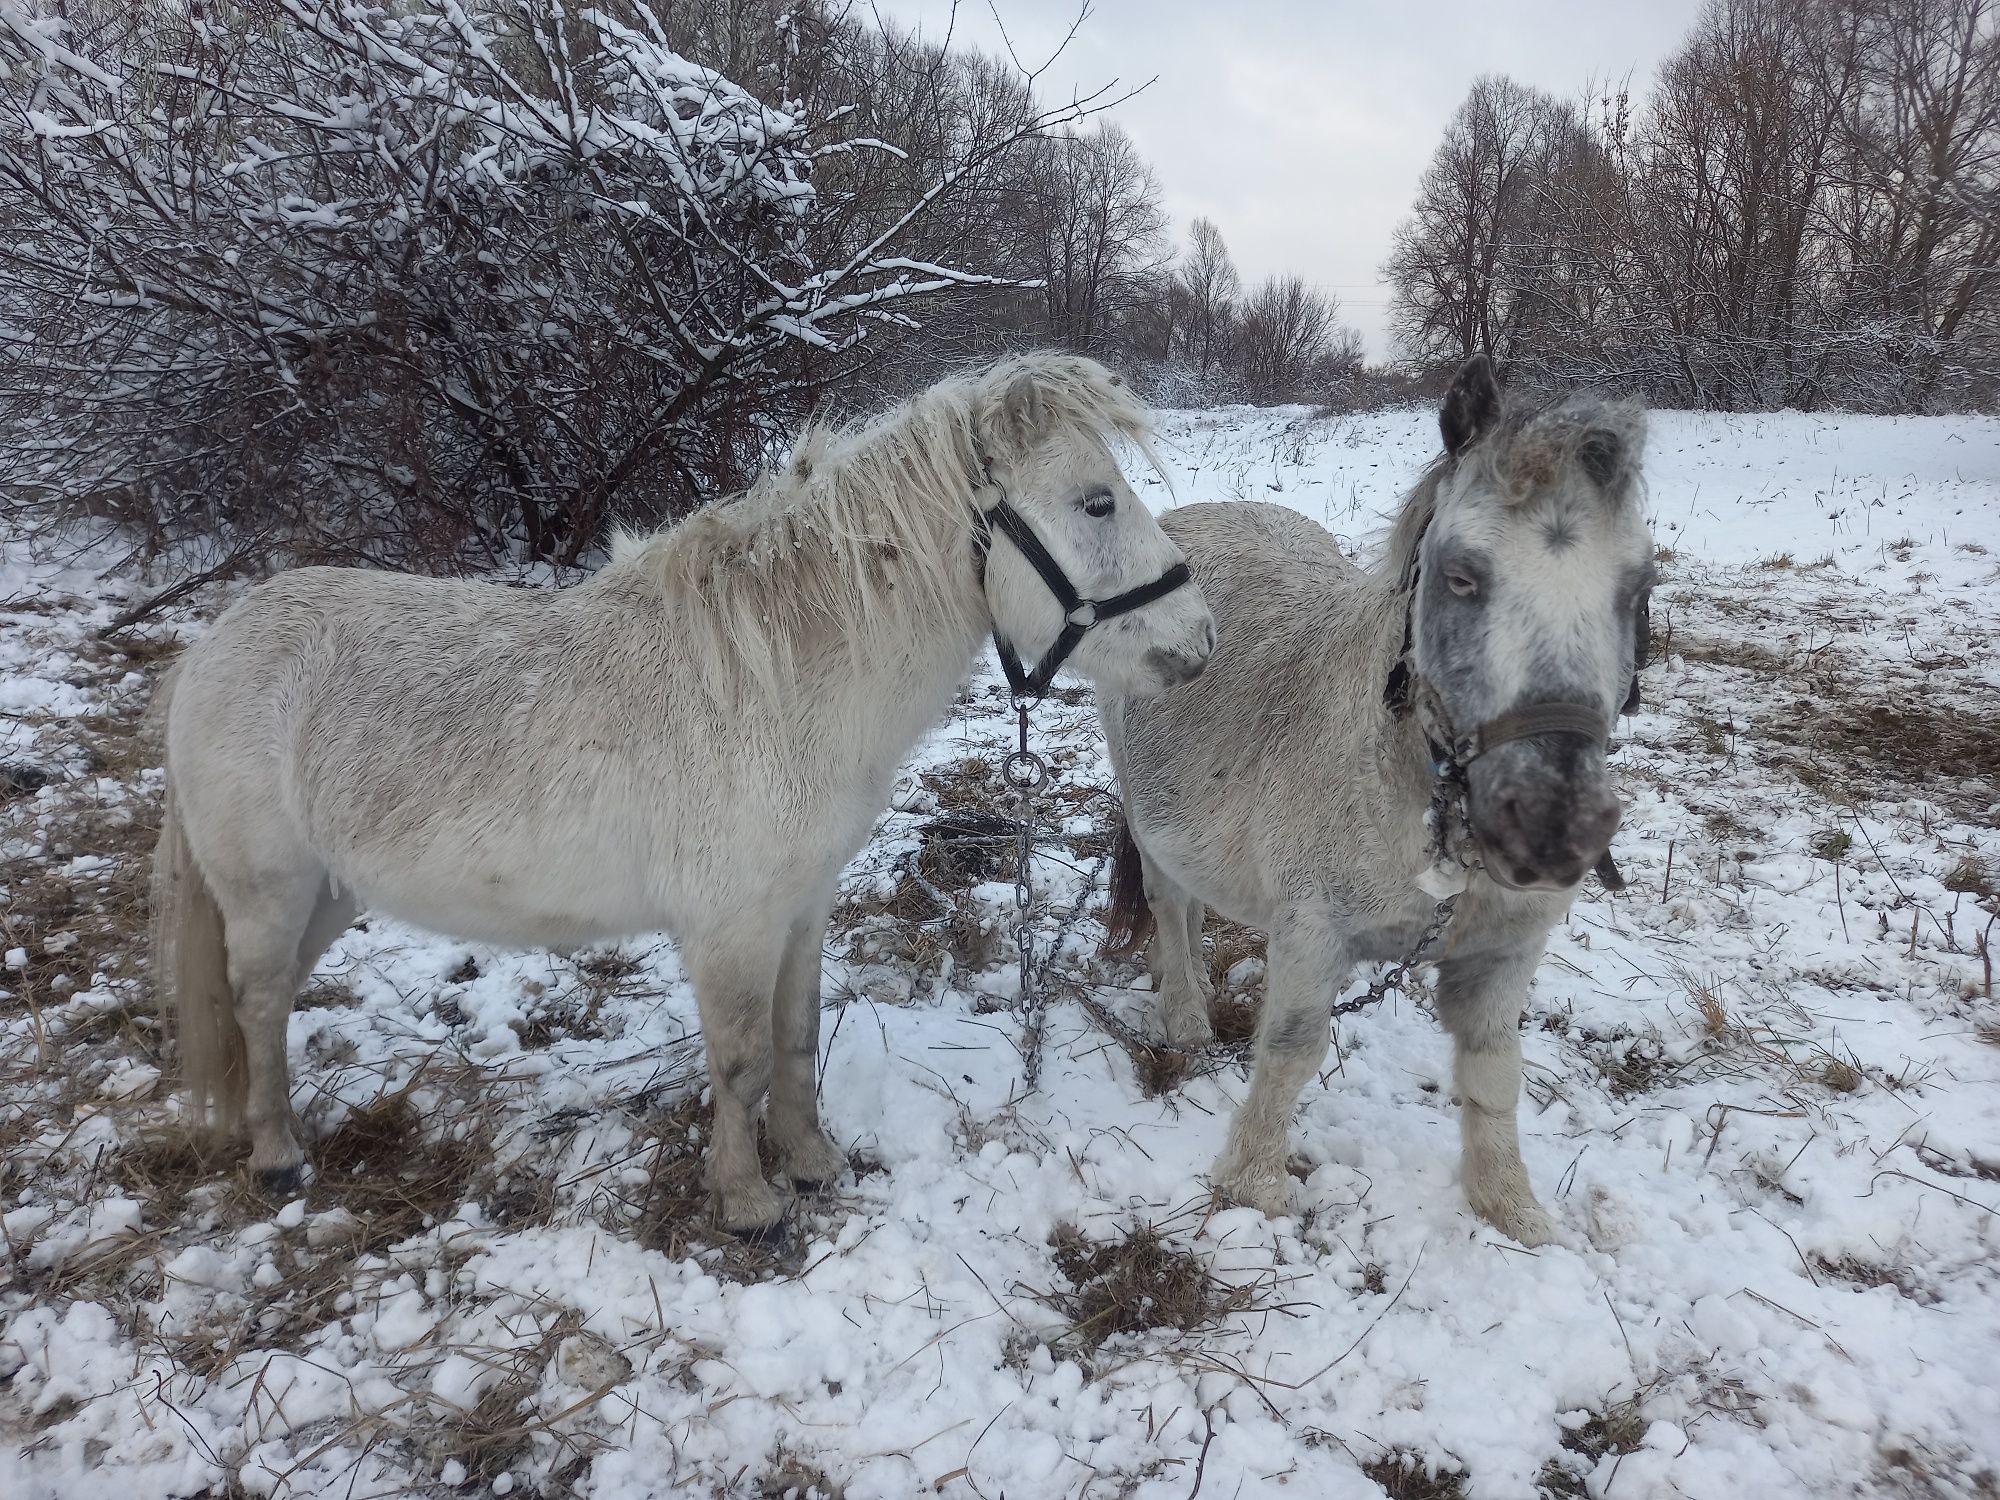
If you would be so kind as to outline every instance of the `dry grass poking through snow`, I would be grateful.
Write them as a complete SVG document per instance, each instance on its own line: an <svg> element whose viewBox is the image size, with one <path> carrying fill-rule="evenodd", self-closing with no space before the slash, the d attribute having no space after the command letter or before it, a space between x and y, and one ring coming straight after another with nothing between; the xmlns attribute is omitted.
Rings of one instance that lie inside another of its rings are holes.
<svg viewBox="0 0 2000 1500"><path fill-rule="evenodd" d="M90 602L50 590L29 610L1 608L0 685L31 684L0 724L0 950L20 950L0 981L0 1416L32 1477L89 1453L133 1493L478 1495L1140 1494L1371 1491L1405 1500L1745 1492L1991 1500L1995 1450L1973 1415L1987 1397L2000 1139L1985 1092L2000 1052L1989 945L2000 938L2000 735L1992 626L1944 583L1991 560L1965 541L1857 549L1800 532L1721 570L1663 531L1656 663L1614 763L1632 810L1617 849L1632 888L1614 899L1591 887L1553 940L1529 1002L1523 1137L1563 1242L1529 1256L1471 1220L1458 1185L1449 1050L1418 996L1346 1021L1292 1136L1299 1213L1277 1221L1211 1201L1202 1178L1242 1092L1264 982L1262 936L1211 918L1204 947L1219 1045L1198 1055L1164 1048L1141 966L1095 957L1110 780L1087 699L1060 693L1035 715L1036 743L1058 772L1039 810L1037 937L1052 959L1038 1094L1020 1087L1026 1038L1012 991L1013 841L996 775L1014 726L983 680L897 785L895 807L847 876L825 956L824 1108L854 1174L795 1203L787 1235L747 1242L710 1224L699 1172L708 1120L687 978L664 943L556 958L439 943L384 922L350 933L306 991L291 1033L296 1098L318 1175L294 1205L258 1197L235 1154L192 1146L170 1095L171 1053L143 971L144 865L160 788L136 715L174 639L92 645ZM1323 518L1355 535L1392 476L1382 419L1231 414L1190 425L1175 453L1218 492L1304 500L1300 466L1343 454ZM1269 422L1271 453L1252 453L1238 428Z"/></svg>
<svg viewBox="0 0 2000 1500"><path fill-rule="evenodd" d="M1183 1334L1200 1332L1257 1301L1257 1288L1221 1282L1200 1253L1172 1243L1153 1225L1128 1226L1110 1240L1094 1241L1073 1224L1058 1224L1050 1239L1055 1267L1068 1284L1043 1294L1069 1323L1053 1344L1065 1352L1092 1352L1114 1336L1164 1329Z"/></svg>

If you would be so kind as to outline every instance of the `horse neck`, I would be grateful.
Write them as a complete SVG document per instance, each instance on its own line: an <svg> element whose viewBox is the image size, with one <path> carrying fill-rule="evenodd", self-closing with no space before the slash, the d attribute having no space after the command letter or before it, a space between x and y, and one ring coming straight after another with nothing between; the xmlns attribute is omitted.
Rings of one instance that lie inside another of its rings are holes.
<svg viewBox="0 0 2000 1500"><path fill-rule="evenodd" d="M883 565L890 577L865 628L823 643L800 657L799 692L838 704L855 725L865 761L899 760L916 738L942 717L967 675L990 624L974 548L973 515L968 506L961 537L945 544L951 564L943 580L896 579L896 570L921 566L908 558L885 554Z"/></svg>
<svg viewBox="0 0 2000 1500"><path fill-rule="evenodd" d="M1429 744L1415 713L1394 714L1384 697L1390 674L1403 651L1409 616L1410 599L1393 580L1371 575L1367 625L1362 633L1364 668L1358 676L1362 698L1355 708L1364 725L1365 742L1373 747L1370 769L1380 794L1376 802L1386 820L1400 827L1414 817L1418 827L1429 799L1431 779Z"/></svg>

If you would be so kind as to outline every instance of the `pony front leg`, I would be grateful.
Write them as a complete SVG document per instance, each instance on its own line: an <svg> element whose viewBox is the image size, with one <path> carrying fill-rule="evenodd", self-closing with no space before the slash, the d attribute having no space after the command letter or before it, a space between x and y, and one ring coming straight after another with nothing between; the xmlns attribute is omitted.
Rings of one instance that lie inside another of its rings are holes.
<svg viewBox="0 0 2000 1500"><path fill-rule="evenodd" d="M731 1231L757 1231L777 1225L784 1213L784 1199L764 1178L758 1152L757 1114L771 1083L773 1071L773 997L782 955L780 945L732 934L708 951L689 951L713 1097L713 1128L703 1176L720 1222Z"/></svg>
<svg viewBox="0 0 2000 1500"><path fill-rule="evenodd" d="M782 1172L795 1183L818 1184L836 1179L846 1167L846 1157L822 1129L818 1112L817 1077L822 949L830 907L830 896L792 926L777 981L773 1009L774 1062L766 1126Z"/></svg>
<svg viewBox="0 0 2000 1500"><path fill-rule="evenodd" d="M1249 1094L1232 1119L1228 1141L1212 1172L1216 1188L1234 1200L1273 1216L1290 1212L1294 1192L1286 1167L1289 1130L1301 1089L1323 1063L1328 1047L1331 1000L1350 965L1341 943L1317 924L1303 928L1287 928L1272 932L1265 1002L1259 1021L1254 1070Z"/></svg>
<svg viewBox="0 0 2000 1500"><path fill-rule="evenodd" d="M1519 1027L1528 982L1542 954L1540 934L1532 948L1472 959L1447 959L1439 964L1438 1002L1441 1020L1455 1040L1454 1077L1461 1105L1462 1175L1467 1198L1480 1217L1520 1243L1531 1247L1549 1243L1555 1236L1553 1223L1537 1200L1520 1153L1517 1118L1522 1056Z"/></svg>

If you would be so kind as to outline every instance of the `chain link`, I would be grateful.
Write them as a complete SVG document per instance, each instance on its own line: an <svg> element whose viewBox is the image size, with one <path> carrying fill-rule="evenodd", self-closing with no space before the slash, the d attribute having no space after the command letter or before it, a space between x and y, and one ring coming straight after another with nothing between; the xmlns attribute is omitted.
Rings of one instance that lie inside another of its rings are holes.
<svg viewBox="0 0 2000 1500"><path fill-rule="evenodd" d="M1430 919L1414 943L1392 967L1370 985L1362 995L1335 1005L1331 1011L1334 1017L1352 1014L1380 1002L1392 989L1402 992L1407 991L1406 980L1410 972L1445 931L1451 919L1457 897L1455 893L1438 902Z"/></svg>
<svg viewBox="0 0 2000 1500"><path fill-rule="evenodd" d="M1015 703L1018 731L1017 748L1002 763L1002 778L1013 791L1018 831L1014 935L1017 947L1022 1034L1019 1047L1023 1059L1025 1087L1031 1091L1038 1086L1046 1005L1044 987L1039 984L1033 925L1033 868L1036 795L1048 781L1048 765L1028 747L1029 701L1017 698Z"/></svg>

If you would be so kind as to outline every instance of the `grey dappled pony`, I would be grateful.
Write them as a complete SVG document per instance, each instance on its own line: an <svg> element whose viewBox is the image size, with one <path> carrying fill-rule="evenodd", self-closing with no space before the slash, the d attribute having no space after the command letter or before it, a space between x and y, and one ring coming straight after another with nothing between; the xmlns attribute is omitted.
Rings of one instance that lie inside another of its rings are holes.
<svg viewBox="0 0 2000 1500"><path fill-rule="evenodd" d="M1348 563L1327 531L1292 511L1261 503L1195 505L1169 513L1163 527L1184 549L1217 622L1218 646L1202 679L1149 701L1103 691L1100 708L1127 815L1114 901L1112 951L1152 938L1150 958L1169 1042L1190 1047L1211 1039L1199 953L1204 906L1269 934L1269 968L1251 1086L1213 1173L1220 1191L1271 1214L1289 1208L1286 1139L1298 1095L1328 1048L1328 1011L1354 965L1403 955L1433 916L1437 892L1423 888L1434 753L1483 734L1484 748L1463 752L1471 842L1479 857L1437 953L1439 1016L1454 1039L1466 1193L1479 1215L1526 1245L1547 1242L1553 1231L1520 1158L1516 1119L1524 996L1551 927L1565 915L1581 877L1605 856L1621 811L1605 768L1605 739L1616 711L1635 700L1654 554L1640 506L1644 414L1635 406L1577 394L1539 410L1508 410L1483 357L1461 371L1440 413L1445 450L1405 501L1384 559L1371 573Z"/></svg>
<svg viewBox="0 0 2000 1500"><path fill-rule="evenodd" d="M609 565L578 587L544 591L320 567L286 573L248 592L174 668L164 711L169 795L156 865L155 975L174 992L186 1083L226 1129L248 1124L252 1167L275 1192L295 1186L304 1159L291 1112L285 1031L299 983L362 908L465 939L562 949L664 929L677 940L697 995L715 1105L706 1178L724 1223L743 1230L774 1224L784 1204L758 1165L755 1112L768 1093L767 1131L783 1174L802 1183L836 1177L845 1159L820 1125L815 1086L821 947L839 870L865 841L900 761L950 705L989 631L1034 660L1086 618L1071 664L1106 690L1145 695L1198 673L1214 640L1198 590L1170 587L1181 556L1121 477L1112 445L1146 436L1148 412L1115 376L1081 357L1036 353L932 387L864 427L808 433L793 461L740 496L660 533L622 541ZM1088 600L1150 587L1149 602L1120 614L1066 611L1016 538L1026 529Z"/></svg>

